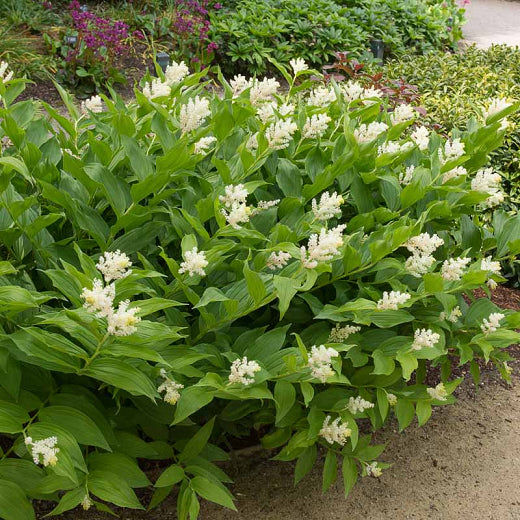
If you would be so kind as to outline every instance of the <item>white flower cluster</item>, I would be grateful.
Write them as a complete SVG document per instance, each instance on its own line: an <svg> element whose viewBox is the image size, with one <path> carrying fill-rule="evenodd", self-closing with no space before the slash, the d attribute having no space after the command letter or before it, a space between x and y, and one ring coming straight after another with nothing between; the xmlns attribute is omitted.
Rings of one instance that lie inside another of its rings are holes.
<svg viewBox="0 0 520 520"><path fill-rule="evenodd" d="M251 135L248 140L246 144L246 148L249 152L253 154L258 148L258 133L254 133L256 134Z"/></svg>
<svg viewBox="0 0 520 520"><path fill-rule="evenodd" d="M281 269L283 267L287 264L291 257L289 253L282 251L277 252L272 252L268 258L266 266L271 270Z"/></svg>
<svg viewBox="0 0 520 520"><path fill-rule="evenodd" d="M441 270L441 274L444 280L451 281L455 281L460 280L466 267L471 261L471 259L466 257L462 258L460 257L455 259L451 258L444 261Z"/></svg>
<svg viewBox="0 0 520 520"><path fill-rule="evenodd" d="M177 83L181 82L189 73L189 70L183 60L179 63L174 61L169 65L167 67L165 73L165 80L168 85L172 86Z"/></svg>
<svg viewBox="0 0 520 520"><path fill-rule="evenodd" d="M492 168L486 168L478 171L475 177L471 182L471 189L475 191L488 193L489 197L485 200L484 204L488 207L496 206L504 201L504 195L500 188L501 178L498 173L494 173Z"/></svg>
<svg viewBox="0 0 520 520"><path fill-rule="evenodd" d="M100 257L96 267L103 275L106 283L108 283L112 281L124 278L131 274L132 270L130 268L132 263L126 254L121 252L120 249L112 252L110 251L105 252L103 256Z"/></svg>
<svg viewBox="0 0 520 520"><path fill-rule="evenodd" d="M274 150L280 150L288 147L292 138L292 135L296 132L298 128L295 122L291 121L279 120L268 127L266 131L266 137L269 147Z"/></svg>
<svg viewBox="0 0 520 520"><path fill-rule="evenodd" d="M331 103L335 102L337 98L336 93L332 87L321 86L310 92L308 103L310 106L325 107L329 106Z"/></svg>
<svg viewBox="0 0 520 520"><path fill-rule="evenodd" d="M136 325L141 319L135 315L141 309L137 307L129 309L129 300L120 301L117 310L113 307L115 296L115 285L109 281L125 278L132 272L129 268L132 264L126 254L118 250L114 252L106 252L99 260L96 266L104 276L105 281L107 285L103 286L103 283L98 279L94 280L92 289L83 288L81 296L85 300L84 308L88 311L107 319L107 333L111 335L122 336L130 335L136 331Z"/></svg>
<svg viewBox="0 0 520 520"><path fill-rule="evenodd" d="M377 302L377 309L382 310L398 310L399 305L404 303L410 299L411 295L407 293L402 293L398 291L392 291L389 293L385 291L382 298Z"/></svg>
<svg viewBox="0 0 520 520"><path fill-rule="evenodd" d="M147 99L152 100L159 97L165 97L169 96L171 92L171 88L169 84L165 81L164 82L159 78L155 78L150 83L146 82L143 88L143 94Z"/></svg>
<svg viewBox="0 0 520 520"><path fill-rule="evenodd" d="M397 397L396 395L392 393L388 393L387 396L387 400L389 405L391 406L395 406L397 403L398 398Z"/></svg>
<svg viewBox="0 0 520 520"><path fill-rule="evenodd" d="M86 511L90 509L90 508L94 503L90 498L88 494L86 494L81 502L82 509Z"/></svg>
<svg viewBox="0 0 520 520"><path fill-rule="evenodd" d="M395 141L388 141L379 146L378 151L379 154L396 154L404 152L409 150L413 147L413 143L409 142L402 143L402 144Z"/></svg>
<svg viewBox="0 0 520 520"><path fill-rule="evenodd" d="M278 89L280 85L274 78L265 78L261 81L253 80L250 92L250 100L252 105L257 105L262 102L270 100L272 96L276 94Z"/></svg>
<svg viewBox="0 0 520 520"><path fill-rule="evenodd" d="M342 423L340 417L337 417L331 424L331 417L327 416L324 421L321 429L319 435L325 439L329 444L337 443L341 445L345 445L352 432L350 428L344 423Z"/></svg>
<svg viewBox="0 0 520 520"><path fill-rule="evenodd" d="M353 80L349 80L349 81L341 85L341 89L346 102L349 103L356 100L364 100L376 98L381 98L384 94L379 90L372 87L368 88L364 88L361 84Z"/></svg>
<svg viewBox="0 0 520 520"><path fill-rule="evenodd" d="M362 413L367 409L374 408L374 404L364 399L360 396L355 397L357 398L351 397L349 398L349 402L347 406L348 410L353 414Z"/></svg>
<svg viewBox="0 0 520 520"><path fill-rule="evenodd" d="M429 396L433 399L440 401L446 401L447 399L448 394L446 389L443 383L441 381L436 387L432 388L427 388L426 390Z"/></svg>
<svg viewBox="0 0 520 520"><path fill-rule="evenodd" d="M415 166L411 165L407 167L406 167L405 171L399 173L399 183L404 186L408 185L412 182L414 173L415 171Z"/></svg>
<svg viewBox="0 0 520 520"><path fill-rule="evenodd" d="M411 138L413 141L422 152L428 149L429 144L430 132L425 126L420 126L414 130L411 135Z"/></svg>
<svg viewBox="0 0 520 520"><path fill-rule="evenodd" d="M481 327L482 332L487 336L491 333L496 332L500 326L500 321L506 316L501 313L491 313L488 318L483 320Z"/></svg>
<svg viewBox="0 0 520 520"><path fill-rule="evenodd" d="M457 306L451 310L449 314L445 313L444 311L440 314L439 318L442 322L446 320L455 323L459 320L458 319L463 315L459 306Z"/></svg>
<svg viewBox="0 0 520 520"><path fill-rule="evenodd" d="M427 272L435 262L435 258L431 255L437 248L444 244L444 240L437 236L436 234L430 236L429 233L423 233L413 237L407 241L405 245L410 252L412 252L412 256L408 258L405 264L406 270L415 277L419 277Z"/></svg>
<svg viewBox="0 0 520 520"><path fill-rule="evenodd" d="M334 348L326 348L323 344L318 347L314 345L311 349L311 353L308 360L308 366L311 370L312 376L318 379L323 383L334 374L331 364L332 358L340 355Z"/></svg>
<svg viewBox="0 0 520 520"><path fill-rule="evenodd" d="M455 160L463 156L465 151L465 143L461 142L460 138L457 138L452 141L446 141L444 149L439 148L439 157L442 164L444 164L450 161Z"/></svg>
<svg viewBox="0 0 520 520"><path fill-rule="evenodd" d="M99 95L95 95L86 100L81 103L81 109L84 114L87 114L89 111L93 113L101 113L103 110L103 101Z"/></svg>
<svg viewBox="0 0 520 520"><path fill-rule="evenodd" d="M57 455L60 450L56 446L58 442L58 438L53 436L33 442L31 437L25 437L25 443L33 458L35 464L41 464L44 466L55 466L58 461Z"/></svg>
<svg viewBox="0 0 520 520"><path fill-rule="evenodd" d="M414 340L412 344L412 350L420 350L423 348L429 348L433 347L438 343L440 339L440 335L438 333L434 333L431 329L423 329L416 329L414 335Z"/></svg>
<svg viewBox="0 0 520 520"><path fill-rule="evenodd" d="M224 205L226 209L221 209L222 213L226 218L228 222L233 228L237 229L241 228L239 224L248 222L251 214L251 210L247 205L246 201L248 193L243 184L239 184L237 185L229 185L225 187L225 196L220 196L219 199Z"/></svg>
<svg viewBox="0 0 520 520"><path fill-rule="evenodd" d="M362 329L358 326L348 325L342 327L338 322L333 330L332 329L329 335L328 341L330 342L341 343L345 341L349 336L358 332Z"/></svg>
<svg viewBox="0 0 520 520"><path fill-rule="evenodd" d="M382 468L378 466L378 462L373 462L371 463L366 465L365 469L366 471L367 476L369 476L377 478L381 476L382 474Z"/></svg>
<svg viewBox="0 0 520 520"><path fill-rule="evenodd" d="M368 125L362 123L358 128L354 130L354 137L358 143L366 143L371 142L377 138L381 133L385 132L389 128L387 124L383 122L373 122Z"/></svg>
<svg viewBox="0 0 520 520"><path fill-rule="evenodd" d="M303 138L312 139L320 137L325 133L331 120L331 118L326 114L315 114L306 119L303 129L302 134Z"/></svg>
<svg viewBox="0 0 520 520"><path fill-rule="evenodd" d="M242 359L238 359L233 362L231 366L230 373L228 379L230 384L239 383L247 386L254 383L254 374L262 369L256 361L248 361L247 357L243 357Z"/></svg>
<svg viewBox="0 0 520 520"><path fill-rule="evenodd" d="M314 233L310 236L307 248L304 246L301 247L301 260L304 267L310 269L315 268L319 262L326 262L331 260L339 253L339 249L343 244L343 231L347 225L341 225L329 230L322 228L319 235Z"/></svg>
<svg viewBox="0 0 520 520"><path fill-rule="evenodd" d="M187 272L190 277L196 275L205 276L205 272L204 268L208 265L208 261L206 259L204 251L198 251L198 247L194 247L191 251L186 251L184 257L185 259L180 265L179 273L182 274Z"/></svg>
<svg viewBox="0 0 520 520"><path fill-rule="evenodd" d="M238 97L243 91L252 86L253 83L251 79L247 79L242 75L235 75L233 79L230 81L230 85L233 91L233 98Z"/></svg>
<svg viewBox="0 0 520 520"><path fill-rule="evenodd" d="M407 104L399 104L391 114L390 118L392 125L395 125L412 120L417 116L417 113L411 105Z"/></svg>
<svg viewBox="0 0 520 520"><path fill-rule="evenodd" d="M312 199L312 210L314 215L317 220L326 221L336 216L341 215L341 205L344 201L343 197L335 192L331 195L327 192L324 192L321 196L319 204L316 199Z"/></svg>
<svg viewBox="0 0 520 520"><path fill-rule="evenodd" d="M508 108L511 104L507 99L501 98L495 98L491 99L487 108L483 112L484 120L486 120L490 117Z"/></svg>
<svg viewBox="0 0 520 520"><path fill-rule="evenodd" d="M213 136L207 136L201 138L195 143L194 148L194 153L197 154L201 154L206 153L213 143L217 141L217 138Z"/></svg>
<svg viewBox="0 0 520 520"><path fill-rule="evenodd" d="M460 166L458 166L444 173L443 177L442 182L445 183L452 179L457 178L461 176L467 175L467 171L464 167Z"/></svg>
<svg viewBox="0 0 520 520"><path fill-rule="evenodd" d="M194 98L189 99L187 103L181 106L179 118L182 131L183 134L196 129L200 126L211 113L209 106L209 100L205 98L201 98L197 96Z"/></svg>
<svg viewBox="0 0 520 520"><path fill-rule="evenodd" d="M164 392L163 400L168 404L175 405L178 401L180 397L179 390L185 387L181 384L180 384L169 378L165 370L161 368L160 374L164 381L158 388L158 393L160 394Z"/></svg>
<svg viewBox="0 0 520 520"><path fill-rule="evenodd" d="M481 260L481 270L490 273L498 275L502 274L501 273L501 266L499 261L493 261L491 256L489 256Z"/></svg>
<svg viewBox="0 0 520 520"><path fill-rule="evenodd" d="M0 63L0 80L2 83L6 83L6 82L11 80L13 76L13 72L11 71L7 72L9 65L7 62L3 61L1 62Z"/></svg>
<svg viewBox="0 0 520 520"><path fill-rule="evenodd" d="M297 59L292 59L288 62L292 68L295 75L296 75L301 72L305 71L309 68L304 59L300 58L295 58Z"/></svg>

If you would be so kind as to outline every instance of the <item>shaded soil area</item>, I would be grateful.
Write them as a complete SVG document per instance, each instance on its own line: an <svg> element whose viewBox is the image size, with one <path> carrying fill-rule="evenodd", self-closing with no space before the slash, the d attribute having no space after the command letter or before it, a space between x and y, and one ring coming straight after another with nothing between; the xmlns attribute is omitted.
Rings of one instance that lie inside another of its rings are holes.
<svg viewBox="0 0 520 520"><path fill-rule="evenodd" d="M296 520L367 520L456 520L465 518L475 520L520 520L520 512L520 350L514 345L510 350L513 360L510 365L513 369L513 385L508 386L492 366L483 366L482 381L476 388L469 376L457 390L458 403L453 406L435 408L431 420L421 429L415 424L400 434L394 421L375 435L374 442L388 444L380 459L394 464L379 479L367 478L360 480L349 497L345 500L340 475L337 484L324 496L321 492L322 458L313 470L296 488L293 484L294 464L269 460L272 453L253 449L245 450L224 468L234 480L231 489L236 498L237 513L206 502L202 504L200 520ZM121 510L121 517L130 520L167 520L176 518L176 498L172 496L152 512ZM500 287L492 294L492 301L505 308L520 309L520 291ZM98 512L77 510L58 517L67 520L99 520L111 517Z"/></svg>

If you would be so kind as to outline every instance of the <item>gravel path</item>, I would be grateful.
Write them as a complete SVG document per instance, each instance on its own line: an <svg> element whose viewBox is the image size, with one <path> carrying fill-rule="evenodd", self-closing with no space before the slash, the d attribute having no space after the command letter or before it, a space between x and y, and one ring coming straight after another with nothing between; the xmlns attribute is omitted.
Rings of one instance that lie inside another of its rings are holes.
<svg viewBox="0 0 520 520"><path fill-rule="evenodd" d="M468 6L466 6L468 22L463 29L465 39L469 42L475 42L478 47L486 48L494 44L506 44L514 46L520 46L520 1L490 0L471 0Z"/></svg>

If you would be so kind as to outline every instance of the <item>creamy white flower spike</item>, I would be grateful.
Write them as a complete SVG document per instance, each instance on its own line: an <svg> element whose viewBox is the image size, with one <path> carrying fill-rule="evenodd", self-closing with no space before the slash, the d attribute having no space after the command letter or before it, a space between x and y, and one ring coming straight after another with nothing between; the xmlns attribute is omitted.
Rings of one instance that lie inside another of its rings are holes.
<svg viewBox="0 0 520 520"><path fill-rule="evenodd" d="M180 384L169 378L165 370L161 368L160 374L164 381L158 388L158 393L160 394L164 393L163 399L167 404L175 405L178 401L180 397L179 390L185 387L181 384Z"/></svg>
<svg viewBox="0 0 520 520"><path fill-rule="evenodd" d="M248 192L243 184L239 184L235 185L229 185L225 186L225 196L219 196L219 200L228 208L232 208L233 206L246 203Z"/></svg>
<svg viewBox="0 0 520 520"><path fill-rule="evenodd" d="M235 360L231 366L230 373L228 378L229 384L233 384L238 383L247 386L254 383L255 373L262 369L256 361L248 361L247 357L242 357L244 358Z"/></svg>
<svg viewBox="0 0 520 520"><path fill-rule="evenodd" d="M327 416L324 421L321 429L319 435L325 439L331 445L335 443L344 446L351 435L351 430L346 424L341 422L341 418L337 417L331 424L331 417Z"/></svg>
<svg viewBox="0 0 520 520"><path fill-rule="evenodd" d="M430 255L439 247L444 244L444 240L436 234L431 235L426 232L415 236L411 238L404 244L407 249L414 254L419 254Z"/></svg>
<svg viewBox="0 0 520 520"><path fill-rule="evenodd" d="M217 141L217 138L213 136L207 136L201 138L195 143L194 148L194 153L197 154L203 154L207 152L213 143Z"/></svg>
<svg viewBox="0 0 520 520"><path fill-rule="evenodd" d="M355 397L357 398L351 397L349 398L349 402L347 406L348 410L353 414L362 413L368 409L374 408L374 404L364 399L360 396Z"/></svg>
<svg viewBox="0 0 520 520"><path fill-rule="evenodd" d="M156 79L153 79L150 83L146 82L143 88L143 94L147 99L152 100L161 97L165 97L170 96L171 92L171 88L167 81L163 81L159 78Z"/></svg>
<svg viewBox="0 0 520 520"><path fill-rule="evenodd" d="M396 154L404 152L409 150L413 147L413 143L409 142L402 143L402 144L395 141L388 141L379 146L378 151L379 154Z"/></svg>
<svg viewBox="0 0 520 520"><path fill-rule="evenodd" d="M464 167L460 166L458 166L448 171L443 175L442 182L445 183L452 179L467 175L467 171Z"/></svg>
<svg viewBox="0 0 520 520"><path fill-rule="evenodd" d="M484 205L488 207L496 206L504 201L504 195L500 190L501 177L498 173L494 173L492 168L486 168L478 171L475 177L471 182L471 189L475 191L488 193L489 197L484 201Z"/></svg>
<svg viewBox="0 0 520 520"><path fill-rule="evenodd" d="M108 317L113 311L113 304L115 297L115 288L114 284L110 284L104 287L102 281L95 278L92 289L83 288L81 296L85 301L84 308L89 312L95 313L98 317Z"/></svg>
<svg viewBox="0 0 520 520"><path fill-rule="evenodd" d="M453 323L456 323L462 315L462 314L461 310L459 306L457 306L451 310L449 314L445 313L446 312L441 312L439 319L442 321L449 321Z"/></svg>
<svg viewBox="0 0 520 520"><path fill-rule="evenodd" d="M95 95L86 100L81 103L81 109L84 114L87 114L89 111L93 113L99 113L103 112L103 103L102 99L99 95Z"/></svg>
<svg viewBox="0 0 520 520"><path fill-rule="evenodd" d="M382 310L398 310L399 305L403 304L411 298L411 295L407 293L402 293L398 291L392 291L389 293L385 290L381 299L377 303L377 309Z"/></svg>
<svg viewBox="0 0 520 520"><path fill-rule="evenodd" d="M252 210L251 214L252 216L256 215L261 212L269 209L276 206L280 203L280 199L276 199L274 200L265 200L259 201L256 208Z"/></svg>
<svg viewBox="0 0 520 520"><path fill-rule="evenodd" d="M139 307L129 308L130 300L124 300L119 303L118 309L107 316L107 324L108 322L107 330L108 334L116 336L127 336L133 334L137 329L135 325L141 321L141 318L134 315L141 310Z"/></svg>
<svg viewBox="0 0 520 520"><path fill-rule="evenodd" d="M411 165L407 167L406 167L405 171L399 173L399 183L404 186L406 186L410 184L413 180L413 178L415 170L415 166Z"/></svg>
<svg viewBox="0 0 520 520"><path fill-rule="evenodd" d="M266 131L266 137L269 147L275 150L280 150L288 147L292 138L292 136L298 129L297 125L292 121L281 120L270 125Z"/></svg>
<svg viewBox="0 0 520 520"><path fill-rule="evenodd" d="M278 252L272 252L268 258L266 266L271 270L281 269L286 265L291 258L291 256L288 252L280 251Z"/></svg>
<svg viewBox="0 0 520 520"><path fill-rule="evenodd" d="M384 95L382 91L381 90L374 87L368 87L370 88L365 88L363 94L363 99L372 99L374 98L379 99L383 97Z"/></svg>
<svg viewBox="0 0 520 520"><path fill-rule="evenodd" d="M358 326L346 325L342 327L338 322L335 327L331 331L329 335L328 341L332 343L341 343L348 339L349 336L358 332L362 329Z"/></svg>
<svg viewBox="0 0 520 520"><path fill-rule="evenodd" d="M318 347L314 345L311 349L311 353L308 360L308 366L311 370L312 376L324 383L330 377L334 375L334 372L331 366L331 361L333 357L338 357L339 353L333 348L326 348L323 344Z"/></svg>
<svg viewBox="0 0 520 520"><path fill-rule="evenodd" d="M436 387L432 388L427 388L426 390L429 396L433 399L440 401L446 401L447 399L448 394L446 389L443 383L441 381Z"/></svg>
<svg viewBox="0 0 520 520"><path fill-rule="evenodd" d="M278 89L280 85L274 78L265 78L261 81L253 80L253 84L250 91L250 100L252 105L256 105L259 103L270 100L272 96L276 94Z"/></svg>
<svg viewBox="0 0 520 520"><path fill-rule="evenodd" d="M460 257L455 259L451 258L444 261L441 270L441 274L444 280L451 281L456 281L460 280L463 274L466 267L471 261L471 259L466 257L462 258Z"/></svg>
<svg viewBox="0 0 520 520"><path fill-rule="evenodd" d="M165 80L168 85L172 86L180 82L189 74L189 70L184 61L178 63L174 61L169 65L167 67L165 73Z"/></svg>
<svg viewBox="0 0 520 520"><path fill-rule="evenodd" d="M412 120L417 116L417 113L411 105L407 104L399 104L391 114L390 118L392 125L395 125Z"/></svg>
<svg viewBox="0 0 520 520"><path fill-rule="evenodd" d="M366 465L365 468L367 476L369 476L377 478L381 476L382 474L382 468L378 466L378 462L373 462L371 463Z"/></svg>
<svg viewBox="0 0 520 520"><path fill-rule="evenodd" d="M238 97L243 91L252 86L253 82L251 79L248 79L242 75L235 75L233 79L230 81L230 85L233 91L233 98Z"/></svg>
<svg viewBox="0 0 520 520"><path fill-rule="evenodd" d="M362 123L358 128L354 130L354 137L358 143L366 143L371 142L377 138L381 133L385 132L389 128L387 124L382 122L373 122L368 125Z"/></svg>
<svg viewBox="0 0 520 520"><path fill-rule="evenodd" d="M3 84L11 80L13 76L13 72L11 71L8 72L9 63L2 61L0 63L0 80Z"/></svg>
<svg viewBox="0 0 520 520"><path fill-rule="evenodd" d="M311 106L322 107L328 107L331 103L335 102L337 98L336 93L332 87L320 86L312 91L309 96L308 104Z"/></svg>
<svg viewBox="0 0 520 520"><path fill-rule="evenodd" d="M247 142L246 144L246 148L250 153L254 153L258 148L258 133L255 133L249 137Z"/></svg>
<svg viewBox="0 0 520 520"><path fill-rule="evenodd" d="M252 214L252 210L245 204L240 204L232 206L231 210L227 211L223 208L221 211L225 217L229 225L231 225L235 229L240 229L240 224L249 222L250 218Z"/></svg>
<svg viewBox="0 0 520 520"><path fill-rule="evenodd" d="M409 274L413 276L418 278L427 273L435 263L435 258L430 255L414 254L406 260L405 264L405 268Z"/></svg>
<svg viewBox="0 0 520 520"><path fill-rule="evenodd" d="M486 120L490 117L502 111L509 107L512 103L507 100L508 99L498 97L491 99L489 103L488 108L484 109L483 112L484 120Z"/></svg>
<svg viewBox="0 0 520 520"><path fill-rule="evenodd" d="M302 133L302 138L314 139L322 136L326 132L331 119L327 114L314 114L306 120Z"/></svg>
<svg viewBox="0 0 520 520"><path fill-rule="evenodd" d="M340 87L344 98L347 103L350 103L356 100L361 100L364 96L364 88L360 83L353 80L349 80L348 82L344 83Z"/></svg>
<svg viewBox="0 0 520 520"><path fill-rule="evenodd" d="M336 216L340 216L342 212L341 210L341 206L344 202L343 197L335 192L331 195L327 192L324 192L321 196L319 204L316 199L312 199L312 210L316 219L322 221L327 221Z"/></svg>
<svg viewBox="0 0 520 520"><path fill-rule="evenodd" d="M491 256L489 256L481 260L481 269L482 271L486 271L493 274L500 275L501 273L501 266L499 261L493 261Z"/></svg>
<svg viewBox="0 0 520 520"><path fill-rule="evenodd" d="M307 248L304 246L301 247L301 257L302 263L305 268L313 269L321 262L327 262L332 260L334 256L339 255L339 249L343 244L343 231L347 225L340 225L330 230L322 228L319 234L314 234L310 236Z"/></svg>
<svg viewBox="0 0 520 520"><path fill-rule="evenodd" d="M60 449L56 447L58 440L56 435L33 442L32 437L25 437L25 445L32 456L35 464L42 464L44 467L49 466L55 466L58 461L57 454L59 453Z"/></svg>
<svg viewBox="0 0 520 520"><path fill-rule="evenodd" d="M481 330L486 336L497 331L500 326L500 321L506 316L501 313L491 313L487 319L483 319L483 323L481 325Z"/></svg>
<svg viewBox="0 0 520 520"><path fill-rule="evenodd" d="M190 277L195 275L204 276L206 275L204 268L208 265L204 251L198 251L198 247L194 247L191 251L186 251L185 256L184 254L185 260L181 264L178 272L182 274L187 272Z"/></svg>
<svg viewBox="0 0 520 520"><path fill-rule="evenodd" d="M388 393L387 396L387 400L389 405L391 406L395 406L397 403L398 398L397 397L396 395L392 393Z"/></svg>
<svg viewBox="0 0 520 520"><path fill-rule="evenodd" d="M489 279L486 283L490 290L494 290L498 287L498 283L492 279Z"/></svg>
<svg viewBox="0 0 520 520"><path fill-rule="evenodd" d="M119 250L114 251L107 251L100 257L96 267L103 275L105 280L107 283L113 280L116 280L124 278L131 274L132 270L130 268L132 263L127 255Z"/></svg>
<svg viewBox="0 0 520 520"><path fill-rule="evenodd" d="M86 511L89 510L94 503L90 498L88 494L86 494L81 502L82 509Z"/></svg>
<svg viewBox="0 0 520 520"><path fill-rule="evenodd" d="M426 151L429 145L430 133L427 128L423 126L420 126L414 130L411 135L411 138L413 141L421 151Z"/></svg>
<svg viewBox="0 0 520 520"><path fill-rule="evenodd" d="M444 148L445 149L439 148L439 156L441 163L445 164L450 161L455 160L463 156L465 152L465 144L459 139L461 138L457 138L452 141L446 141Z"/></svg>
<svg viewBox="0 0 520 520"><path fill-rule="evenodd" d="M201 98L197 96L194 98L189 99L187 103L181 106L179 118L182 131L183 134L199 128L211 113L209 106L209 100L205 98Z"/></svg>
<svg viewBox="0 0 520 520"><path fill-rule="evenodd" d="M292 68L295 75L296 75L301 72L308 70L308 66L304 59L300 58L295 58L297 59L292 59L288 62Z"/></svg>
<svg viewBox="0 0 520 520"><path fill-rule="evenodd" d="M438 333L434 333L431 329L423 329L416 329L414 335L414 340L412 346L412 350L420 350L423 348L429 348L433 347L438 343L440 339L440 335Z"/></svg>

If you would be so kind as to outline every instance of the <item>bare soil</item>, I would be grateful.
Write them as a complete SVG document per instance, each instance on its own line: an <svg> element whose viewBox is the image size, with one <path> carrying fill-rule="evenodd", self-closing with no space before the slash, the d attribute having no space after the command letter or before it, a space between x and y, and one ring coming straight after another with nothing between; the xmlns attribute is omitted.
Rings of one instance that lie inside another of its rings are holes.
<svg viewBox="0 0 520 520"><path fill-rule="evenodd" d="M504 384L496 370L484 366L482 381L477 389L469 378L457 390L458 404L436 408L429 422L420 428L415 424L402 433L398 433L396 423L391 423L384 431L376 433L375 442L388 444L381 459L394 464L379 479L364 478L355 487L348 499L344 498L340 474L337 483L326 496L321 494L321 478L322 462L295 488L293 484L294 465L270 460L271 453L250 450L227 465L226 470L235 482L232 486L238 512L233 512L209 503L202 503L200 520L351 520L520 520L520 353L518 347L512 347L512 351L513 385ZM175 497L171 497L151 512L121 510L121 518L128 520L175 520ZM504 308L520 309L520 292L500 287L491 298ZM77 510L61 516L64 520L100 520L111 517L97 512Z"/></svg>

